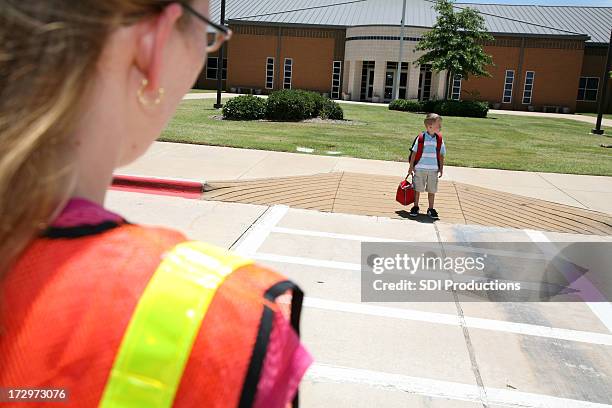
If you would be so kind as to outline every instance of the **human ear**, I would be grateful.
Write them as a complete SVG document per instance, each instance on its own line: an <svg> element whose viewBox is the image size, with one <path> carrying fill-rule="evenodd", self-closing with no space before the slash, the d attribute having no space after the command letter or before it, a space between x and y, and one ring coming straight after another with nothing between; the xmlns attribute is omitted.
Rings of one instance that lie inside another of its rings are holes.
<svg viewBox="0 0 612 408"><path fill-rule="evenodd" d="M161 88L161 74L163 66L168 61L164 61L164 52L169 42L172 32L176 27L178 21L182 14L182 9L179 4L174 3L169 5L158 15L154 18L143 23L142 31L138 40L138 49L135 61L136 68L141 72L143 76L148 82L148 84L143 91L150 91L154 92Z"/></svg>

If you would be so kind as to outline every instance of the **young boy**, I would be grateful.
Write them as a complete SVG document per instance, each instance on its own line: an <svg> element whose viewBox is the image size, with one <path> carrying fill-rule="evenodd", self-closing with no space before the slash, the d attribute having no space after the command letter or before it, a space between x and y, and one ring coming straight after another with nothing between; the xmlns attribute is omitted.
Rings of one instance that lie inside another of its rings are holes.
<svg viewBox="0 0 612 408"><path fill-rule="evenodd" d="M411 149L409 174L413 174L413 182L415 190L415 202L409 214L412 217L416 217L419 213L419 203L420 193L427 191L429 204L427 215L431 218L435 220L439 219L438 213L434 208L435 195L438 189L438 181L443 175L444 158L446 154L446 149L440 133L442 123L442 118L438 115L434 113L429 113L424 120L426 131L419 135L415 140Z"/></svg>

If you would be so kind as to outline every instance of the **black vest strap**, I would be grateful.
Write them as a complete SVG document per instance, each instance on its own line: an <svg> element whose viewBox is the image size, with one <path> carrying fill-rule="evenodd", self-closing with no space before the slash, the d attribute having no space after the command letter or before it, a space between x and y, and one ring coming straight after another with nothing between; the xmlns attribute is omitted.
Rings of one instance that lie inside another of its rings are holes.
<svg viewBox="0 0 612 408"><path fill-rule="evenodd" d="M257 390L257 386L261 377L261 373L266 355L271 333L273 328L274 312L269 306L264 307L253 352L243 387L239 404L239 408L249 408L253 406ZM291 315L290 320L292 326L299 336L299 327L303 297L303 293L298 286L289 281L281 281L269 288L264 295L265 299L273 302L281 295L288 291L292 291ZM293 408L298 408L299 403L298 392L293 400Z"/></svg>
<svg viewBox="0 0 612 408"><path fill-rule="evenodd" d="M126 224L125 222L119 223L112 221L108 221L94 225L82 225L78 226L61 228L62 227L51 227L42 233L42 237L52 239L74 239L101 234Z"/></svg>

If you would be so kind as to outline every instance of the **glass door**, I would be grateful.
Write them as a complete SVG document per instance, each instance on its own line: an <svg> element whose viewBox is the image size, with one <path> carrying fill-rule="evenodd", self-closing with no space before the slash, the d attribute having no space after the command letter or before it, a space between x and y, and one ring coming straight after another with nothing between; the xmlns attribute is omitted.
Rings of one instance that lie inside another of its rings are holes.
<svg viewBox="0 0 612 408"><path fill-rule="evenodd" d="M432 76L431 65L427 64L420 67L420 75L418 93L418 99L424 101L429 100L431 96L431 90Z"/></svg>
<svg viewBox="0 0 612 408"><path fill-rule="evenodd" d="M374 68L369 68L367 73L368 77L367 83L368 83L366 100L371 101L372 99L373 94L374 76L374 72L375 74Z"/></svg>
<svg viewBox="0 0 612 408"><path fill-rule="evenodd" d="M395 81L397 70L397 62L387 62L387 69L385 77L385 102L390 102L393 98L393 90L395 85ZM408 63L402 63L402 71L400 75L399 98L404 100L406 97L407 84L408 72Z"/></svg>
<svg viewBox="0 0 612 408"><path fill-rule="evenodd" d="M363 63L361 84L361 88L360 101L372 101L374 80L375 62L373 61L364 61Z"/></svg>

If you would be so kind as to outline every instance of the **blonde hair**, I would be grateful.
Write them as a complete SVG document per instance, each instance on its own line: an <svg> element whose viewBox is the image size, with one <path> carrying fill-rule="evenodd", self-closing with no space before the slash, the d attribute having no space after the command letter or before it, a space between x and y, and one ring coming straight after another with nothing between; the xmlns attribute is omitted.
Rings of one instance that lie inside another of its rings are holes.
<svg viewBox="0 0 612 408"><path fill-rule="evenodd" d="M81 112L82 101L94 72L99 57L109 34L121 24L129 24L162 11L169 2L149 0L47 0L43 1L21 0L4 0L0 12L0 93L0 273L5 271L32 239L48 226L53 215L69 197L75 177L74 160L70 138Z"/></svg>
<svg viewBox="0 0 612 408"><path fill-rule="evenodd" d="M435 113L428 113L425 118L424 121L425 126L433 125L435 123L442 120L442 117L439 115Z"/></svg>

